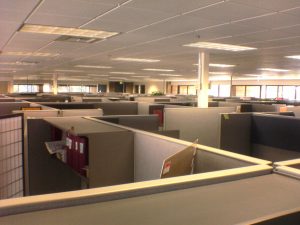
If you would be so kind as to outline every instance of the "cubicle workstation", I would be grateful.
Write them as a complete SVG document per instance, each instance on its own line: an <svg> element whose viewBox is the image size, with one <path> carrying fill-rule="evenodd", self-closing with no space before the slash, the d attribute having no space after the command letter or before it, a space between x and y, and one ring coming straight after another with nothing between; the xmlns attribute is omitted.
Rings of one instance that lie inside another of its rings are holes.
<svg viewBox="0 0 300 225"><path fill-rule="evenodd" d="M220 225L277 224L295 225L299 223L300 180L289 176L276 173L271 174L272 168L267 166L256 166L256 175L243 176L249 172L240 171L240 179L223 182L228 173L219 177L213 176L192 179L188 176L129 184L71 192L54 194L43 196L34 196L23 199L7 200L0 202L0 223L8 225L14 225L22 221L23 225L33 225L42 223L46 225L55 224L71 224L75 225L84 224L106 224L110 225L127 224L196 224L207 225L216 224Z"/></svg>
<svg viewBox="0 0 300 225"><path fill-rule="evenodd" d="M198 139L199 143L201 144L219 148L220 126L220 113L231 113L236 111L234 107L213 107L209 108L164 108L164 130L180 130L180 139L188 141L192 141Z"/></svg>
<svg viewBox="0 0 300 225"><path fill-rule="evenodd" d="M59 117L61 118L28 119L28 195L41 194L64 191L76 190L84 188L89 188L157 179L160 179L162 167L165 159L177 153L191 144L191 143L127 127L112 124L107 122L92 118ZM200 145L198 145L195 155L194 167L194 173L204 174L210 172L231 169L238 170L243 167L250 167L254 165L265 164L269 164L270 162L220 150ZM72 127L76 135L82 136L86 138L86 146L88 146L88 172L83 175L78 173L74 168L63 163L56 158L50 155L45 145L45 142L62 140L64 131L69 131ZM40 130L39 136L33 135Z"/></svg>
<svg viewBox="0 0 300 225"><path fill-rule="evenodd" d="M4 115L13 114L11 113L15 110L20 110L21 108L25 108L30 107L30 103L28 102L0 102L0 115Z"/></svg>
<svg viewBox="0 0 300 225"><path fill-rule="evenodd" d="M277 115L257 114L259 113L251 114L240 114L234 113L232 114L225 114L221 115L221 125L220 148L246 155L251 155L251 156L276 162L298 158L300 158L300 147L298 135L300 131L300 119L294 117Z"/></svg>

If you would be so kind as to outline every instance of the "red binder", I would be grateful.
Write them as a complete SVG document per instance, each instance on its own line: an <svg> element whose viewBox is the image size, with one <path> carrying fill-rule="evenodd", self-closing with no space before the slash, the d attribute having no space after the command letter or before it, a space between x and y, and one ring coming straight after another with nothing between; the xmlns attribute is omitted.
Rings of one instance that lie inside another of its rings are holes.
<svg viewBox="0 0 300 225"><path fill-rule="evenodd" d="M84 176L88 175L86 173L85 167L88 165L88 139L85 137L79 137L79 154L78 163L79 173Z"/></svg>
<svg viewBox="0 0 300 225"><path fill-rule="evenodd" d="M160 124L160 126L163 126L164 117L163 116L163 110L161 109L154 109L153 111L153 115L154 114L158 115Z"/></svg>
<svg viewBox="0 0 300 225"><path fill-rule="evenodd" d="M79 172L79 149L80 137L76 136L72 137L74 138L74 145L72 151L72 166L75 171Z"/></svg>

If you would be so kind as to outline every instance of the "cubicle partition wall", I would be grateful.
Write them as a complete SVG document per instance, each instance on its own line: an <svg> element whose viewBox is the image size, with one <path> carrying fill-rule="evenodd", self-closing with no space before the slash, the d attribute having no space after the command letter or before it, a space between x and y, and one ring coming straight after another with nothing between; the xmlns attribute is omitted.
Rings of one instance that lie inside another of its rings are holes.
<svg viewBox="0 0 300 225"><path fill-rule="evenodd" d="M269 160L274 162L279 161L297 158L300 158L300 146L298 134L300 131L300 118L276 115L259 114L222 114L221 120L220 148L231 151L263 159Z"/></svg>
<svg viewBox="0 0 300 225"><path fill-rule="evenodd" d="M83 102L81 103L78 102L74 103L40 103L43 105L62 110L65 109L102 109L104 115L137 115L138 113L138 107L136 102L101 102L97 103L87 102Z"/></svg>
<svg viewBox="0 0 300 225"><path fill-rule="evenodd" d="M24 195L23 162L24 157L23 144L23 118L22 114L17 114L13 115L0 116L0 199L20 197Z"/></svg>
<svg viewBox="0 0 300 225"><path fill-rule="evenodd" d="M166 130L180 130L180 139L188 141L193 141L198 138L199 143L205 145L215 147L219 147L220 127L220 113L228 113L235 112L235 107L215 107L213 108L165 108L164 119L165 119L164 128Z"/></svg>
<svg viewBox="0 0 300 225"><path fill-rule="evenodd" d="M0 115L4 115L13 114L11 113L15 110L19 110L23 107L29 107L30 105L30 103L28 102L1 102L0 105Z"/></svg>

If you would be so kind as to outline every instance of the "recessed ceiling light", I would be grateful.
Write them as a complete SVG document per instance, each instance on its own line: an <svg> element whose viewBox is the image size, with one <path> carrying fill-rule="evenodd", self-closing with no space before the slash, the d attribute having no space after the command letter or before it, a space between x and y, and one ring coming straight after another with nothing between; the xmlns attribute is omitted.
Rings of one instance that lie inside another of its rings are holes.
<svg viewBox="0 0 300 225"><path fill-rule="evenodd" d="M112 74L118 74L131 75L136 73L133 72L109 72Z"/></svg>
<svg viewBox="0 0 300 225"><path fill-rule="evenodd" d="M149 78L151 76L144 76L140 75L142 76L132 76L130 77L139 78Z"/></svg>
<svg viewBox="0 0 300 225"><path fill-rule="evenodd" d="M257 69L263 71L278 72L289 72L290 70L285 69L271 68L259 68Z"/></svg>
<svg viewBox="0 0 300 225"><path fill-rule="evenodd" d="M158 74L161 76L165 76L174 77L178 77L183 75L175 74Z"/></svg>
<svg viewBox="0 0 300 225"><path fill-rule="evenodd" d="M58 69L54 71L59 72L84 72L81 70L72 70L62 69Z"/></svg>
<svg viewBox="0 0 300 225"><path fill-rule="evenodd" d="M147 68L142 70L147 71L151 71L166 72L172 72L176 70L171 69L161 69L151 68Z"/></svg>
<svg viewBox="0 0 300 225"><path fill-rule="evenodd" d="M241 51L254 50L257 48L243 46L233 45L217 43L209 42L197 42L195 43L191 43L183 46L189 47L193 47L209 49L223 50L228 51L235 51L233 52Z"/></svg>
<svg viewBox="0 0 300 225"><path fill-rule="evenodd" d="M297 59L300 60L300 55L295 55L291 56L284 56L287 58Z"/></svg>
<svg viewBox="0 0 300 225"><path fill-rule="evenodd" d="M160 60L155 59L151 59L135 58L128 58L122 57L118 57L116 58L112 58L112 60L121 61L136 62L143 62L148 63L159 62Z"/></svg>
<svg viewBox="0 0 300 225"><path fill-rule="evenodd" d="M210 62L209 67L213 67L226 68L230 68L235 67L235 65L225 64L215 64L211 63Z"/></svg>
<svg viewBox="0 0 300 225"><path fill-rule="evenodd" d="M55 53L49 53L33 52L4 52L1 54L5 55L14 56L30 56L45 57L53 57L58 56L61 54Z"/></svg>
<svg viewBox="0 0 300 225"><path fill-rule="evenodd" d="M29 62L18 61L14 62L0 62L0 65L25 65L23 66L30 65L35 65L38 63L36 62Z"/></svg>
<svg viewBox="0 0 300 225"><path fill-rule="evenodd" d="M98 30L82 29L73 28L61 27L50 26L38 25L24 24L22 28L21 27L20 32L25 32L36 33L47 34L64 35L80 37L99 38L104 39L118 34L118 32L110 32Z"/></svg>
<svg viewBox="0 0 300 225"><path fill-rule="evenodd" d="M105 77L109 76L109 75L95 74L87 74L90 76Z"/></svg>
<svg viewBox="0 0 300 225"><path fill-rule="evenodd" d="M77 65L74 67L83 68L91 68L104 69L108 69L113 67L110 66L104 66L90 65Z"/></svg>
<svg viewBox="0 0 300 225"><path fill-rule="evenodd" d="M209 72L209 74L214 75L229 75L229 73L227 72Z"/></svg>
<svg viewBox="0 0 300 225"><path fill-rule="evenodd" d="M116 79L127 80L127 78L121 77L108 77L111 79Z"/></svg>

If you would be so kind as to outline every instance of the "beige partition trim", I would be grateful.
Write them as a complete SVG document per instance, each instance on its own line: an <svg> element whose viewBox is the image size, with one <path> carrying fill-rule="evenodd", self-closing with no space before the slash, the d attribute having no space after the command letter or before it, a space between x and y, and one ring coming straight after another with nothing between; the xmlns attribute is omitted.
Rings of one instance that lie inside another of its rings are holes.
<svg viewBox="0 0 300 225"><path fill-rule="evenodd" d="M253 166L214 172L184 176L157 180L134 183L98 188L76 191L42 195L12 199L0 201L0 216L22 213L27 212L72 206L94 202L93 199L98 199L97 202L115 200L115 199L126 198L136 196L141 196L150 193L146 191L153 189L151 193L156 193L169 191L177 189L181 187L186 188L215 183L228 181L232 180L252 177L262 175L270 174L272 171L272 167L265 165L258 165Z"/></svg>
<svg viewBox="0 0 300 225"><path fill-rule="evenodd" d="M67 110L60 110L59 112L59 116L67 117L68 116L82 116L80 117L87 116L103 116L103 110L101 109L71 109Z"/></svg>
<svg viewBox="0 0 300 225"><path fill-rule="evenodd" d="M281 174L290 176L295 178L300 179L300 170L298 169L286 166L279 166L274 169L274 172Z"/></svg>
<svg viewBox="0 0 300 225"><path fill-rule="evenodd" d="M298 158L299 159L285 160L287 161L276 162L275 161L274 166L287 166L291 165L300 164L300 159Z"/></svg>

